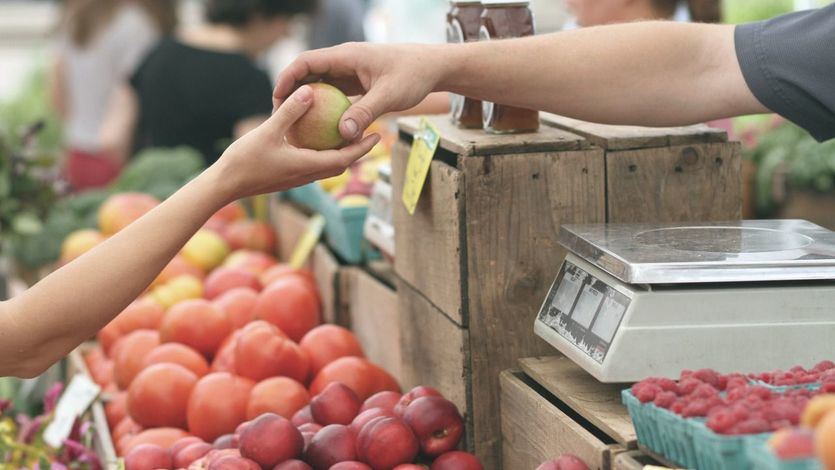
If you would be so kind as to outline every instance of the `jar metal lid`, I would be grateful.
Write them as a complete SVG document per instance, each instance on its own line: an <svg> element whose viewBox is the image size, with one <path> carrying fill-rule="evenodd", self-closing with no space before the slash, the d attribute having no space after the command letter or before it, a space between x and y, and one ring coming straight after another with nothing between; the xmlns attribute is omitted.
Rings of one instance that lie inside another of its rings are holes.
<svg viewBox="0 0 835 470"><path fill-rule="evenodd" d="M529 0L481 0L485 6L528 6L530 2Z"/></svg>

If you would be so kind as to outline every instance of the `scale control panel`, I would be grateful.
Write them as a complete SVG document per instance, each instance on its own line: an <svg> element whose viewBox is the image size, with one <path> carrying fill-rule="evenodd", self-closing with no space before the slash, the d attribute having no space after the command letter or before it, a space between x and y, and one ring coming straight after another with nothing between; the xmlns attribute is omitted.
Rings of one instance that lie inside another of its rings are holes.
<svg viewBox="0 0 835 470"><path fill-rule="evenodd" d="M564 263L543 304L538 315L537 320L555 332L597 362L602 364L608 352L617 330L631 302L629 297L567 259Z"/></svg>

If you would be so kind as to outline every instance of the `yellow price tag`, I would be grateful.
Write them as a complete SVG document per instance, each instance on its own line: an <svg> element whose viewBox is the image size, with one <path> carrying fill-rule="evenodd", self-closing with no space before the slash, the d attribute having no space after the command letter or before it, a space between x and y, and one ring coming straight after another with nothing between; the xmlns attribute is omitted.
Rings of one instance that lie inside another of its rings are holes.
<svg viewBox="0 0 835 470"><path fill-rule="evenodd" d="M298 241L290 258L289 264L292 268L297 269L303 267L321 236L325 225L325 219L321 214L316 214L310 220L306 230Z"/></svg>
<svg viewBox="0 0 835 470"><path fill-rule="evenodd" d="M402 200L410 215L413 215L421 194L435 152L440 141L440 135L438 131L426 118L422 118L419 131L415 134L407 164Z"/></svg>

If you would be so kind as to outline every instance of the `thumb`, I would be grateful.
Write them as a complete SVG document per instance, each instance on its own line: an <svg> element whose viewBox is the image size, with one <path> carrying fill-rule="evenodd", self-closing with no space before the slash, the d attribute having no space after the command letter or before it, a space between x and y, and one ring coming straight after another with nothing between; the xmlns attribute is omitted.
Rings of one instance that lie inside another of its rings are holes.
<svg viewBox="0 0 835 470"><path fill-rule="evenodd" d="M313 91L310 86L304 85L298 89L286 99L283 102L267 121L272 128L277 132L286 133L290 126L305 114L312 104L313 100Z"/></svg>
<svg viewBox="0 0 835 470"><path fill-rule="evenodd" d="M379 86L372 89L357 101L343 114L339 127L340 133L345 139L353 141L357 138L380 116L389 111L389 100L386 93Z"/></svg>

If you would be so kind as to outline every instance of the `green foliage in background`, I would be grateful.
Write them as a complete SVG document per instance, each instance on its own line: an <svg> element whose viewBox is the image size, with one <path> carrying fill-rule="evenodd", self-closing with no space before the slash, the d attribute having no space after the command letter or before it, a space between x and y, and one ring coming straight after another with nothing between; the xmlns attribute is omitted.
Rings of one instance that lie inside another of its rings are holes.
<svg viewBox="0 0 835 470"><path fill-rule="evenodd" d="M736 24L751 22L766 19L793 11L795 7L795 0L722 0L723 21L727 23ZM820 7L833 3L833 0L815 0L811 2L813 7Z"/></svg>
<svg viewBox="0 0 835 470"><path fill-rule="evenodd" d="M12 251L17 261L29 268L36 268L54 262L59 258L61 242L72 232L80 229L97 227L97 211L102 202L114 193L125 192L141 192L150 194L161 200L167 198L203 169L203 159L199 153L189 148L173 148L171 149L148 149L138 154L122 172L118 180L105 189L87 191L61 199L50 210L41 230L36 233L16 239L12 245Z"/></svg>
<svg viewBox="0 0 835 470"><path fill-rule="evenodd" d="M757 169L755 178L756 204L758 216L769 216L776 207L775 186L780 184L780 179L775 180L775 175L779 172L786 174L786 181L791 188L824 192L832 192L835 188L835 140L822 143L818 143L802 129L790 123L784 123L772 131L762 135L755 148L747 152L746 157L754 161Z"/></svg>

